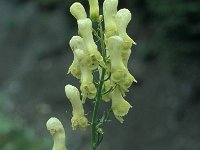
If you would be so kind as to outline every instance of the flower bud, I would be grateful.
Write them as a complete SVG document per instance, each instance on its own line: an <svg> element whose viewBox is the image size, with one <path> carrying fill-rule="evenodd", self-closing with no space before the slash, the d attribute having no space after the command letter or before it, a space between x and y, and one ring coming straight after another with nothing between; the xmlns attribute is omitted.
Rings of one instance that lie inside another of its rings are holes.
<svg viewBox="0 0 200 150"><path fill-rule="evenodd" d="M87 16L86 12L84 8L81 3L77 2L76 2L70 7L70 11L73 16L78 20L81 19L85 19Z"/></svg>
<svg viewBox="0 0 200 150"><path fill-rule="evenodd" d="M65 132L64 128L62 124L57 118L53 117L51 118L47 121L46 126L50 133L53 137L54 142L53 149L54 150L67 150L65 144Z"/></svg>
<svg viewBox="0 0 200 150"><path fill-rule="evenodd" d="M105 34L106 38L108 38L114 35L117 35L117 29L115 20L115 16L117 12L118 0L105 0L103 4L103 12L104 16L105 30Z"/></svg>
<svg viewBox="0 0 200 150"><path fill-rule="evenodd" d="M90 17L92 21L99 21L100 17L99 19L99 5L98 0L87 0L89 1L90 9Z"/></svg>
<svg viewBox="0 0 200 150"><path fill-rule="evenodd" d="M84 114L84 111L82 103L80 99L80 94L77 88L71 85L66 85L65 88L65 92L67 97L71 103L73 108L72 115L73 113L73 116L71 120L72 125L72 129L75 130L79 125L81 129L85 129L88 125L88 121Z"/></svg>
<svg viewBox="0 0 200 150"><path fill-rule="evenodd" d="M91 62L89 65L89 68L93 70L97 68L100 63L102 66L106 66L105 65L103 61L103 59L97 48L97 46L94 41L92 33L92 23L90 19L87 18L85 19L78 20L78 26L79 32L83 39L86 45L86 47L88 51Z"/></svg>
<svg viewBox="0 0 200 150"><path fill-rule="evenodd" d="M115 116L117 120L119 120L122 124L123 122L124 121L122 117L126 115L128 112L131 107L132 109L132 106L123 98L121 93L119 89L118 88L118 87L113 91L112 96L112 109Z"/></svg>

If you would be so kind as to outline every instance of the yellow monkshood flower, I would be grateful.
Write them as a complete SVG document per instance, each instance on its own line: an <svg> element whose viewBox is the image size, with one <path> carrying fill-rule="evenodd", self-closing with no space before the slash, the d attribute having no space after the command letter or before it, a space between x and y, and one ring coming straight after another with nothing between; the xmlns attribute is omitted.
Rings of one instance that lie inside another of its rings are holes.
<svg viewBox="0 0 200 150"><path fill-rule="evenodd" d="M85 43L87 50L89 54L90 59L92 62L89 67L94 70L95 69L99 66L100 63L102 66L106 66L105 65L103 61L103 59L100 53L97 48L97 46L94 41L92 31L92 23L90 19L88 18L84 19L78 20L78 27L79 33L83 39Z"/></svg>
<svg viewBox="0 0 200 150"><path fill-rule="evenodd" d="M75 77L79 79L80 79L81 73L80 66L76 55L75 54L74 50L77 49L83 49L86 53L86 50L83 39L79 36L73 36L70 41L69 43L74 55L74 59L70 67L69 68L68 73L70 73Z"/></svg>
<svg viewBox="0 0 200 150"><path fill-rule="evenodd" d="M79 36L73 36L71 40L70 41L70 46L73 51L73 54L75 49L80 49L84 51L84 55L87 57L83 58L90 69L93 69L94 65L98 65L99 64L97 60L98 59L94 59L97 57L94 57L94 55L91 56L86 47L86 43L85 45L83 38ZM79 68L80 64L78 67L74 66L77 68L72 67L74 68L70 67L70 70L72 73L74 75L72 71L72 69L75 70L79 70L80 66ZM74 61L76 62L77 57L74 53Z"/></svg>
<svg viewBox="0 0 200 150"><path fill-rule="evenodd" d="M79 49L76 49L75 51L75 55L76 55L80 66L81 74L81 87L80 87L82 98L82 102L85 103L86 98L93 99L95 98L96 94L97 91L95 86L93 82L93 78L92 71L88 66L88 59L87 52L86 54L83 50Z"/></svg>
<svg viewBox="0 0 200 150"><path fill-rule="evenodd" d="M113 36L108 39L108 50L110 55L111 63L111 80L119 85L120 85L121 89L123 92L127 92L129 87L130 87L133 81L136 82L135 78L130 74L128 70L125 66L122 60L121 52L123 47L123 39L121 37L117 36Z"/></svg>
<svg viewBox="0 0 200 150"><path fill-rule="evenodd" d="M121 52L123 41L123 39L121 37L117 36L113 36L108 39L108 41L107 48L110 55L111 65L111 79L115 82L119 82L122 78L123 76L124 78L124 74L126 70L122 61Z"/></svg>
<svg viewBox="0 0 200 150"><path fill-rule="evenodd" d="M87 18L87 15L85 10L81 3L77 2L76 2L70 7L70 11L73 16L78 20L80 19L84 19Z"/></svg>
<svg viewBox="0 0 200 150"><path fill-rule="evenodd" d="M53 117L51 118L47 121L46 126L50 133L53 137L54 143L52 150L67 150L65 144L65 131L62 124L57 118Z"/></svg>
<svg viewBox="0 0 200 150"><path fill-rule="evenodd" d="M112 96L112 109L115 116L117 120L119 120L122 124L123 122L124 121L122 117L126 115L131 107L132 107L122 96L122 95L119 89L118 88L118 87L113 91Z"/></svg>
<svg viewBox="0 0 200 150"><path fill-rule="evenodd" d="M120 9L116 14L115 19L117 26L117 30L119 34L119 36L123 39L125 44L122 45L127 49L130 49L133 43L135 46L136 44L128 35L126 31L128 25L130 21L132 16L130 11L127 9Z"/></svg>
<svg viewBox="0 0 200 150"><path fill-rule="evenodd" d="M104 18L105 30L105 34L107 40L110 36L117 35L117 29L115 20L115 16L117 12L118 0L105 0L103 4L103 10Z"/></svg>
<svg viewBox="0 0 200 150"><path fill-rule="evenodd" d="M92 21L99 21L100 17L99 19L99 5L98 0L87 0L89 1L90 9L90 17Z"/></svg>
<svg viewBox="0 0 200 150"><path fill-rule="evenodd" d="M117 30L119 34L119 36L123 39L124 43L123 42L122 57L123 61L125 66L127 66L128 61L129 57L130 57L132 44L136 45L136 44L128 35L126 31L128 25L131 19L131 14L129 10L127 9L122 9L118 11L116 15L115 19L117 26Z"/></svg>
<svg viewBox="0 0 200 150"><path fill-rule="evenodd" d="M82 103L80 99L80 95L79 90L75 87L71 85L69 85L69 84L65 86L65 92L67 97L71 103L72 105L73 110L72 112L73 116L71 120L72 125L72 129L75 130L78 126L82 129L83 129L87 128L88 124L88 121L86 117L85 116L83 107Z"/></svg>

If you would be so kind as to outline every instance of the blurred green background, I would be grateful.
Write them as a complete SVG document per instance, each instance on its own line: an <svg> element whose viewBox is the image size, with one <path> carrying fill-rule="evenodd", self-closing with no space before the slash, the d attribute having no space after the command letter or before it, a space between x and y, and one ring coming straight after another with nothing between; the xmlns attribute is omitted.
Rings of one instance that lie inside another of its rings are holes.
<svg viewBox="0 0 200 150"><path fill-rule="evenodd" d="M134 107L125 118L123 126L114 119L111 124L106 125L104 140L100 149L105 150L120 150L124 149L129 150L200 150L200 46L200 0L119 0L119 9L126 7L132 12L133 18L128 27L128 33L138 44L132 48L132 54L129 63L130 70L135 76L139 83L132 86L126 98ZM51 116L55 116L61 119L65 127L67 135L67 143L70 150L88 150L90 138L89 131L83 132L78 131L72 132L70 126L70 119L66 113L66 110L71 111L71 106L65 97L64 86L69 83L78 85L78 81L70 75L66 75L66 71L74 58L68 44L71 37L77 34L77 27L76 20L69 14L69 7L76 0L0 0L0 12L1 16L0 21L0 150L50 150L52 147L52 140L45 126L46 122ZM87 0L78 0L88 9L88 4ZM87 112L91 105L89 102L86 106Z"/></svg>

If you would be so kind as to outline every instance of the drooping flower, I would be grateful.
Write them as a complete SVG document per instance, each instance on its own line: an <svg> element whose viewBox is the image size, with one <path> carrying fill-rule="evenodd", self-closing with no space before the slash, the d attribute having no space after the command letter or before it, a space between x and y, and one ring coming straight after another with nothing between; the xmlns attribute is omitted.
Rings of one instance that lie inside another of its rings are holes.
<svg viewBox="0 0 200 150"><path fill-rule="evenodd" d="M113 91L112 96L112 110L117 120L119 120L122 124L123 122L124 121L122 117L126 115L131 107L132 107L123 97L118 87L115 87L117 88Z"/></svg>
<svg viewBox="0 0 200 150"><path fill-rule="evenodd" d="M85 116L83 107L82 103L80 99L80 95L79 90L75 87L71 85L69 85L69 84L65 86L65 92L67 97L71 103L73 108L72 114L73 116L71 120L72 125L72 129L75 130L78 126L82 129L86 129L88 125L88 121L86 117Z"/></svg>
<svg viewBox="0 0 200 150"><path fill-rule="evenodd" d="M59 120L60 119L58 119L54 117L51 118L47 121L46 126L50 133L53 137L54 143L52 150L67 150L65 144L65 132L64 128L62 124Z"/></svg>
<svg viewBox="0 0 200 150"><path fill-rule="evenodd" d="M100 17L99 19L99 5L98 0L87 0L89 1L90 9L90 17L92 21L99 21Z"/></svg>
<svg viewBox="0 0 200 150"><path fill-rule="evenodd" d="M70 11L73 16L78 20L80 19L84 19L87 18L87 15L85 10L82 4L78 2L76 2L70 7Z"/></svg>

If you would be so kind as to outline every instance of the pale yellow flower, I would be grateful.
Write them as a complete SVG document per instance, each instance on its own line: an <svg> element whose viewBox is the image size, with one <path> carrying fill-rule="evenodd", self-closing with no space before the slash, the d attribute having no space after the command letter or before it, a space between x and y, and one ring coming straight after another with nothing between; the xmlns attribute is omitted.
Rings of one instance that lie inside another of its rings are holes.
<svg viewBox="0 0 200 150"><path fill-rule="evenodd" d="M71 48L74 55L74 58L72 63L68 70L68 73L70 73L75 77L79 79L80 79L81 73L80 66L76 55L74 51L76 49L84 49L86 53L84 42L82 38L78 36L73 36L70 41L69 43Z"/></svg>
<svg viewBox="0 0 200 150"><path fill-rule="evenodd" d="M120 37L124 40L125 44L126 45L122 45L125 46L126 49L130 49L132 45L132 44L136 44L128 35L126 31L128 25L132 17L131 12L127 9L120 9L116 14L115 19L117 26L117 30L119 34Z"/></svg>
<svg viewBox="0 0 200 150"><path fill-rule="evenodd" d="M90 9L90 17L92 21L99 21L100 17L99 19L99 5L98 0L87 0L89 1Z"/></svg>
<svg viewBox="0 0 200 150"><path fill-rule="evenodd" d="M92 23L90 19L88 18L84 19L78 20L78 27L79 33L83 39L85 43L87 50L88 51L91 62L89 65L89 68L94 70L95 69L99 66L100 63L102 66L106 66L105 65L103 61L103 59L100 53L97 48L97 46L94 41L92 31Z"/></svg>
<svg viewBox="0 0 200 150"><path fill-rule="evenodd" d="M95 86L93 82L93 78L92 71L88 66L88 57L86 53L84 53L84 51L80 49L76 49L75 51L75 55L76 55L80 66L81 74L81 87L80 87L82 98L83 103L85 103L86 98L93 99L95 98L96 94L97 91Z"/></svg>
<svg viewBox="0 0 200 150"><path fill-rule="evenodd" d="M123 47L121 52L124 65L127 66L128 60L130 56L131 52L131 48L133 44L136 45L136 44L128 35L126 31L128 25L131 19L131 12L127 9L120 9L117 13L115 19L117 27L117 29L119 36L123 39L124 43L123 41Z"/></svg>
<svg viewBox="0 0 200 150"><path fill-rule="evenodd" d="M110 36L117 35L117 29L116 25L115 18L117 12L118 0L105 0L103 4L103 12L104 16L105 30L105 34L106 38L109 38Z"/></svg>
<svg viewBox="0 0 200 150"><path fill-rule="evenodd" d="M50 133L53 137L54 143L52 150L67 150L65 144L65 131L62 124L57 118L53 117L51 118L47 121L46 126Z"/></svg>
<svg viewBox="0 0 200 150"><path fill-rule="evenodd" d="M78 20L81 19L85 19L87 16L86 12L84 8L81 3L77 2L76 2L70 7L70 11L73 16Z"/></svg>
<svg viewBox="0 0 200 150"><path fill-rule="evenodd" d="M123 39L121 37L117 36L113 36L108 39L108 43L107 45L110 56L111 62L111 80L115 83L116 83L120 86L123 91L123 92L127 92L129 88L133 81L136 82L135 78L130 74L127 68L124 64L122 58L121 53L123 46Z"/></svg>
<svg viewBox="0 0 200 150"><path fill-rule="evenodd" d="M83 129L87 128L88 124L88 121L86 117L85 116L83 107L82 103L80 99L80 95L79 90L75 87L71 85L66 85L65 88L65 92L67 97L71 103L72 105L73 110L72 112L73 116L71 120L72 125L72 129L75 130L78 126L82 129Z"/></svg>
<svg viewBox="0 0 200 150"><path fill-rule="evenodd" d="M112 109L115 116L117 120L119 120L122 124L123 122L124 121L122 117L126 115L131 107L132 107L123 97L118 87L113 91L112 96Z"/></svg>

